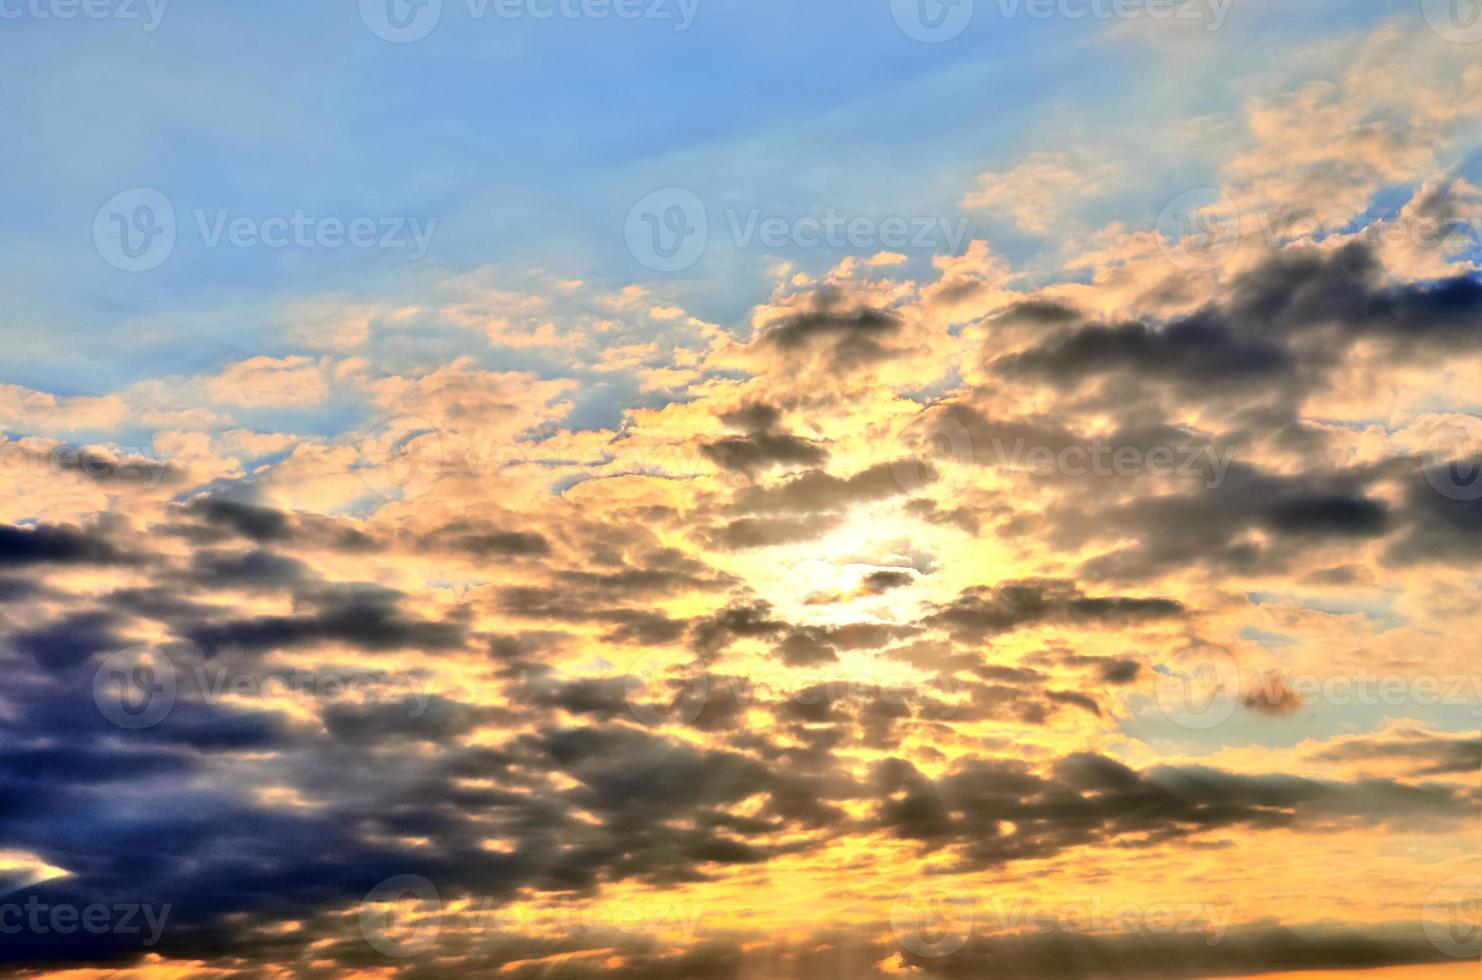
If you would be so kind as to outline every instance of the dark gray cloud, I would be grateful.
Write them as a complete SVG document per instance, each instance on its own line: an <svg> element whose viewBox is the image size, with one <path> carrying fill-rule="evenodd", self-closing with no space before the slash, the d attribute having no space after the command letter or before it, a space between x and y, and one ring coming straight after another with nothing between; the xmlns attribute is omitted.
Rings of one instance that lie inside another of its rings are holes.
<svg viewBox="0 0 1482 980"><path fill-rule="evenodd" d="M826 462L828 455L826 450L811 441L788 434L762 431L742 436L732 436L700 446L703 455L724 469L748 473L776 465L818 466Z"/></svg>
<svg viewBox="0 0 1482 980"><path fill-rule="evenodd" d="M364 586L323 590L309 599L315 608L303 614L214 619L188 628L185 635L210 656L229 647L250 651L297 647L326 642L339 642L369 651L409 648L440 650L461 647L467 639L466 627L459 623L426 620L407 615L399 607L404 596L392 590Z"/></svg>
<svg viewBox="0 0 1482 980"><path fill-rule="evenodd" d="M963 759L943 779L931 781L905 760L891 759L876 769L877 822L898 837L920 841L934 850L949 848L962 869L979 869L1022 859L1047 857L1078 845L1132 841L1138 846L1151 846L1218 830L1300 828L1311 831L1394 822L1409 825L1451 825L1472 817L1477 798L1440 784L1411 785L1378 778L1354 783L1328 782L1283 775L1243 775L1198 766L1158 767L1140 773L1106 756L1084 753L1062 758L1048 774L1038 774L1016 759Z"/></svg>
<svg viewBox="0 0 1482 980"><path fill-rule="evenodd" d="M1039 623L1112 624L1181 617L1185 611L1183 604L1172 599L1116 596L1102 597L1086 596L1070 582L1046 579L1004 584L996 587L979 586L966 590L953 602L938 607L922 622L948 631L957 639L967 642Z"/></svg>
<svg viewBox="0 0 1482 980"><path fill-rule="evenodd" d="M41 524L27 527L0 524L0 567L15 567L36 565L123 564L135 560L106 538L100 527L80 528L74 526Z"/></svg>

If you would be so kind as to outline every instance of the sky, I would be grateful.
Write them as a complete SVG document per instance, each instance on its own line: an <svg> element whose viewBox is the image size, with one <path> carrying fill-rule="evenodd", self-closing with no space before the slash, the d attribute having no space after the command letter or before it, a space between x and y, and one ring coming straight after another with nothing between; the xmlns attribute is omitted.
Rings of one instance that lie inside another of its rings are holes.
<svg viewBox="0 0 1482 980"><path fill-rule="evenodd" d="M1471 0L868 0L336 0L324 4L165 0L0 0L0 331L0 971L31 977L677 979L1477 977L1482 957L1482 670L1482 6Z"/></svg>

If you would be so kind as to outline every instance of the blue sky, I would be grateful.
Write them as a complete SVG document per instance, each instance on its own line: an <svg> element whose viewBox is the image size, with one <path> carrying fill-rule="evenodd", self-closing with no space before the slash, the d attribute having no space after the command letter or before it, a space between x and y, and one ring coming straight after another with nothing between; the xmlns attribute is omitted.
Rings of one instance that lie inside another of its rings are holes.
<svg viewBox="0 0 1482 980"><path fill-rule="evenodd" d="M972 178L1054 138L1112 141L1140 160L1107 193L1084 206L1098 219L1149 225L1168 185L1203 183L1215 161L1159 141L1160 128L1178 119L1229 112L1287 51L1338 25L1360 29L1382 12L1341 3L1281 5L1249 0L1230 9L1216 45L1182 31L1200 53L1172 58L1160 42L1115 37L1105 21L1001 17L997 0L982 2L960 37L924 44L900 32L887 5L700 2L688 31L675 31L675 20L473 19L461 0L448 4L435 31L412 44L386 43L371 32L353 3L168 4L152 32L139 20L18 17L2 23L0 81L7 93L3 272L6 329L29 341L8 360L4 381L70 393L102 392L139 377L204 370L235 358L241 331L299 297L323 294L382 295L495 262L617 285L658 279L713 321L733 324L766 287L764 267L785 249L741 253L722 242L687 276L655 276L625 252L621 224L631 203L655 188L680 185L699 192L717 225L729 207L791 217L836 210L849 215L954 216ZM294 213L437 219L431 250L420 263L379 249L204 248L190 216L197 209L261 217ZM95 210L114 193L141 185L163 191L179 211L182 237L166 264L148 273L123 273L98 260L88 233ZM971 231L1011 258L1031 257L1045 242L978 214ZM816 268L836 262L839 252L794 250L791 256Z"/></svg>

